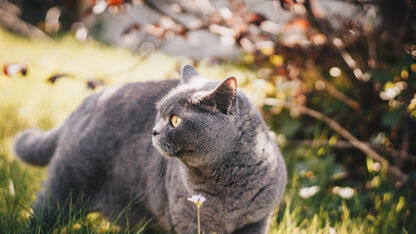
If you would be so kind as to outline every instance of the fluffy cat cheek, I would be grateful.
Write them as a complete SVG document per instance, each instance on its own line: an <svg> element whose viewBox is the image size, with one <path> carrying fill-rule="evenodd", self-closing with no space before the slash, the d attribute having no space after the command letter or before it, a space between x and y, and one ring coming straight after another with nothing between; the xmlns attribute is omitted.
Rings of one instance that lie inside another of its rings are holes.
<svg viewBox="0 0 416 234"><path fill-rule="evenodd" d="M167 142L163 138L157 137L153 137L152 139L152 143L155 148L163 155L167 157L174 157L175 152L177 151L175 147Z"/></svg>

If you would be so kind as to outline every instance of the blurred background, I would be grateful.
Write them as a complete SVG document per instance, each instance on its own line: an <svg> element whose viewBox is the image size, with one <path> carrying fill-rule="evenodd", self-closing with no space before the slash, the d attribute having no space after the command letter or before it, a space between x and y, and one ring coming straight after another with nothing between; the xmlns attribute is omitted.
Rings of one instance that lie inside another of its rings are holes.
<svg viewBox="0 0 416 234"><path fill-rule="evenodd" d="M220 80L232 75L238 78L239 85L261 112L284 156L288 167L289 181L284 199L274 216L270 233L416 233L416 2L411 0L115 0L0 0L0 180L0 233L20 233L26 225L31 212L31 205L46 175L46 169L29 167L14 159L11 147L15 134L28 127L51 128L61 124L86 96L114 84L179 77L181 68L186 64L193 64L203 76ZM93 214L58 225L56 233L129 233ZM146 230L145 224L138 232Z"/></svg>

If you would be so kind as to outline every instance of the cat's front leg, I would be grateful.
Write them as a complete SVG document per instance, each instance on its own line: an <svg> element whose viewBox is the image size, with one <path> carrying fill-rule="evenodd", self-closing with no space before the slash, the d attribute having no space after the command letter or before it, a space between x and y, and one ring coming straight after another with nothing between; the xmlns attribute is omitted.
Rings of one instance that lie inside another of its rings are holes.
<svg viewBox="0 0 416 234"><path fill-rule="evenodd" d="M269 222L268 223L269 218L267 217L264 218L257 222L248 224L241 228L233 232L233 234L264 234L268 232L268 228Z"/></svg>

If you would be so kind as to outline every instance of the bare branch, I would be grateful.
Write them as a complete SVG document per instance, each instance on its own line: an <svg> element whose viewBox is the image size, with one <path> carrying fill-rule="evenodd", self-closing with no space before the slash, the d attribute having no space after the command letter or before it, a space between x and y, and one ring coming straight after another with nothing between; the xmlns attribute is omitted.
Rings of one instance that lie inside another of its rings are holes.
<svg viewBox="0 0 416 234"><path fill-rule="evenodd" d="M361 107L360 108L360 104L356 101L350 98L337 89L337 88L327 81L316 69L312 64L308 63L307 64L307 68L311 71L313 72L313 78L321 80L325 82L325 88L329 94L341 101L356 111L359 111Z"/></svg>
<svg viewBox="0 0 416 234"><path fill-rule="evenodd" d="M342 149L346 149L357 148L353 145L348 141L342 140L338 140L334 143L331 143L327 140L308 140L298 139L294 139L292 140L287 140L286 145L291 147L292 146L303 146L318 147L322 146ZM380 146L372 146L371 147L369 143L366 143L368 146L373 148L378 152L382 154L387 154L392 156L398 158L404 159L409 161L412 163L416 163L416 155L413 155L408 153L404 151L388 148L387 148Z"/></svg>
<svg viewBox="0 0 416 234"><path fill-rule="evenodd" d="M179 15L175 13L167 6L161 6L162 2L158 3L154 1L146 0L144 0L144 4L161 15L169 16L174 22L183 26L188 29L194 29L192 30L203 28L208 26L204 25L206 24L205 19L203 19L202 14L199 15L191 13L188 15L196 18L192 21L187 20Z"/></svg>
<svg viewBox="0 0 416 234"><path fill-rule="evenodd" d="M346 139L355 147L361 151L374 160L379 162L398 178L400 181L404 182L408 179L408 175L402 172L399 168L395 166L390 164L386 159L376 152L366 143L359 140L354 136L347 130L341 126L338 122L319 112L302 105L297 105L293 103L288 102L272 98L265 98L263 102L267 105L274 105L282 107L289 109L297 109L300 113L308 115L314 118L325 122L328 126L334 130L340 135Z"/></svg>
<svg viewBox="0 0 416 234"><path fill-rule="evenodd" d="M322 33L328 38L328 42L330 46L336 53L343 63L344 67L348 68L347 72L349 76L354 77L353 82L359 81L363 80L363 72L358 66L356 62L352 57L350 53L344 48L344 43L341 38L338 38L334 36L333 30L330 26L328 22L325 18L320 18L316 17L313 10L312 5L310 0L305 0L304 4L306 11L306 15L312 25Z"/></svg>
<svg viewBox="0 0 416 234"><path fill-rule="evenodd" d="M0 24L4 26L5 28L14 32L19 35L31 38L42 38L52 40L48 35L36 27L18 18L17 16L10 13L4 10L0 9Z"/></svg>
<svg viewBox="0 0 416 234"><path fill-rule="evenodd" d="M312 140L294 139L290 139L292 140L287 140L286 145L290 147L293 146L297 147L299 146L318 147L324 146L325 147L330 147L343 149L347 149L356 148L348 141L342 140L338 140L334 143L331 143L327 140Z"/></svg>

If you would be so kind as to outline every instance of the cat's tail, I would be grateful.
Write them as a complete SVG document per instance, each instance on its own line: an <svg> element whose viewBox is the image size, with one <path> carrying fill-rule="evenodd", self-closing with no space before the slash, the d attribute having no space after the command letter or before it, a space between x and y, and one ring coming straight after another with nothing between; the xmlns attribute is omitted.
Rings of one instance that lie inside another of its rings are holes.
<svg viewBox="0 0 416 234"><path fill-rule="evenodd" d="M17 135L15 139L14 148L16 155L21 159L27 163L38 166L44 166L48 164L53 155L55 151L60 134L62 128L56 128L45 132L38 129L29 129L22 132Z"/></svg>

